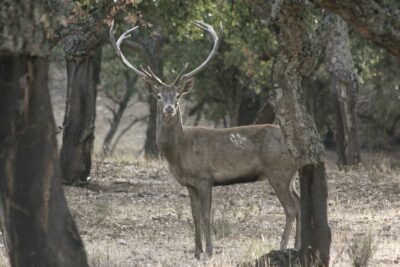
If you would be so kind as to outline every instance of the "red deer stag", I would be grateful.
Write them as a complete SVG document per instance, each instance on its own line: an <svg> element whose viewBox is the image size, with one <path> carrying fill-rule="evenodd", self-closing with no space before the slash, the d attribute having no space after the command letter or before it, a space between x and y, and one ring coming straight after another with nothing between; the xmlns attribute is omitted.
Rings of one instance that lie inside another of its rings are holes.
<svg viewBox="0 0 400 267"><path fill-rule="evenodd" d="M296 219L296 232L295 245L297 249L300 244L300 211L299 196L294 187L294 175L297 170L294 159L290 154L286 145L280 128L274 125L256 125L222 129L183 126L180 111L179 102L185 94L189 93L194 84L194 76L206 67L217 51L220 41L212 26L199 21L192 21L196 26L210 34L214 41L213 49L204 62L199 67L185 74L186 65L172 84L166 84L153 73L150 67L144 68L140 65L140 70L131 65L121 52L120 45L137 27L132 28L124 33L115 41L112 24L110 31L110 39L119 57L125 65L142 78L147 89L158 99L157 116L157 144L162 154L168 162L170 172L180 184L187 187L191 202L191 209L194 222L195 240L195 257L199 258L203 250L201 236L201 228L205 236L207 256L211 257L213 252L210 223L210 216L212 197L212 187L226 185L259 181L268 179L285 211L286 217L286 222L280 245L280 249L286 249L294 220Z"/></svg>

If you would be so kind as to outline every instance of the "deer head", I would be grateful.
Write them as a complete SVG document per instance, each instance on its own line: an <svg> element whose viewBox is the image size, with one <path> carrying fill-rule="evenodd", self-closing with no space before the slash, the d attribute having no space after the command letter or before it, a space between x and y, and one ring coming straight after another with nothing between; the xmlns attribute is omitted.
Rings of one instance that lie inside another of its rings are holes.
<svg viewBox="0 0 400 267"><path fill-rule="evenodd" d="M214 42L212 50L209 54L205 61L192 71L185 73L188 64L186 64L172 84L165 84L160 78L155 75L149 66L146 69L140 66L140 70L133 66L125 57L122 53L120 47L122 42L126 39L130 37L130 33L139 28L137 26L126 31L115 41L114 32L114 22L113 20L110 30L110 40L118 56L125 65L140 77L141 77L147 90L158 99L158 107L166 121L175 116L176 116L179 105L179 100L193 88L194 82L194 76L206 67L206 66L215 55L220 43L220 39L213 29L213 27L205 23L198 21L193 21L192 23L201 29L209 33L212 37ZM223 30L221 23L221 35Z"/></svg>

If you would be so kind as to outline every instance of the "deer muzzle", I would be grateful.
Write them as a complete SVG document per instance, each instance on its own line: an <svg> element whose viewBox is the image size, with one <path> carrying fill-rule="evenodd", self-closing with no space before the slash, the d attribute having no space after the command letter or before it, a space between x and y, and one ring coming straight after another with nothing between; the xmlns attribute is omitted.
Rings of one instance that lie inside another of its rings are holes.
<svg viewBox="0 0 400 267"><path fill-rule="evenodd" d="M174 115L176 111L174 106L170 104L168 104L164 106L163 111L164 114L169 116L173 116Z"/></svg>

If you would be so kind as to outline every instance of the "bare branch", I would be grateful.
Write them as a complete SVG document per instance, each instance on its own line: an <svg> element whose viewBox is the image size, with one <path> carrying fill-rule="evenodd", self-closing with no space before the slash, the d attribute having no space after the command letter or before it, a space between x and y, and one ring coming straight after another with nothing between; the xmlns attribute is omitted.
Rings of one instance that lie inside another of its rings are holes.
<svg viewBox="0 0 400 267"><path fill-rule="evenodd" d="M105 106L113 115L115 118L117 116L116 112L113 108L106 104L105 105Z"/></svg>
<svg viewBox="0 0 400 267"><path fill-rule="evenodd" d="M114 103L116 104L120 104L121 101L118 99L112 94L109 91L105 90L101 90L102 93L109 99Z"/></svg>
<svg viewBox="0 0 400 267"><path fill-rule="evenodd" d="M136 118L125 128L121 131L114 141L110 151L110 154L112 154L120 139L126 132L130 130L132 126L133 126L137 123L146 120L149 116L150 115L145 115L145 116L137 118Z"/></svg>
<svg viewBox="0 0 400 267"><path fill-rule="evenodd" d="M146 49L141 43L129 40L127 40L122 44L125 46L138 53L139 53L141 60L145 62L145 65L149 65L151 60L150 61L150 56Z"/></svg>

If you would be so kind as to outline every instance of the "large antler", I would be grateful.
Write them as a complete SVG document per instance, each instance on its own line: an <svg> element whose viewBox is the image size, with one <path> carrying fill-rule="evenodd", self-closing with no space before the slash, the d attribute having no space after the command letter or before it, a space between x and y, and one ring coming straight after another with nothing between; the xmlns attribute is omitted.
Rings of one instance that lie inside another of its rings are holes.
<svg viewBox="0 0 400 267"><path fill-rule="evenodd" d="M209 62L214 56L216 53L219 46L221 40L218 36L214 30L214 28L210 25L203 22L194 20L192 23L201 29L207 32L212 36L214 43L212 51L210 53L204 62L195 69L185 74L183 74L186 68L187 68L187 63L176 79L174 83L176 84L181 80L189 79L204 69ZM223 29L222 22L220 25L220 33L222 36Z"/></svg>
<svg viewBox="0 0 400 267"><path fill-rule="evenodd" d="M116 52L118 56L124 64L136 74L140 77L152 80L153 81L160 85L164 84L161 79L156 76L153 72L149 66L147 71L141 65L140 67L142 71L139 70L132 65L125 57L122 53L120 47L120 46L123 41L131 36L130 33L137 29L139 27L137 26L132 28L123 33L118 39L117 41L115 40L114 31L114 20L113 20L110 28L109 35L110 41Z"/></svg>

